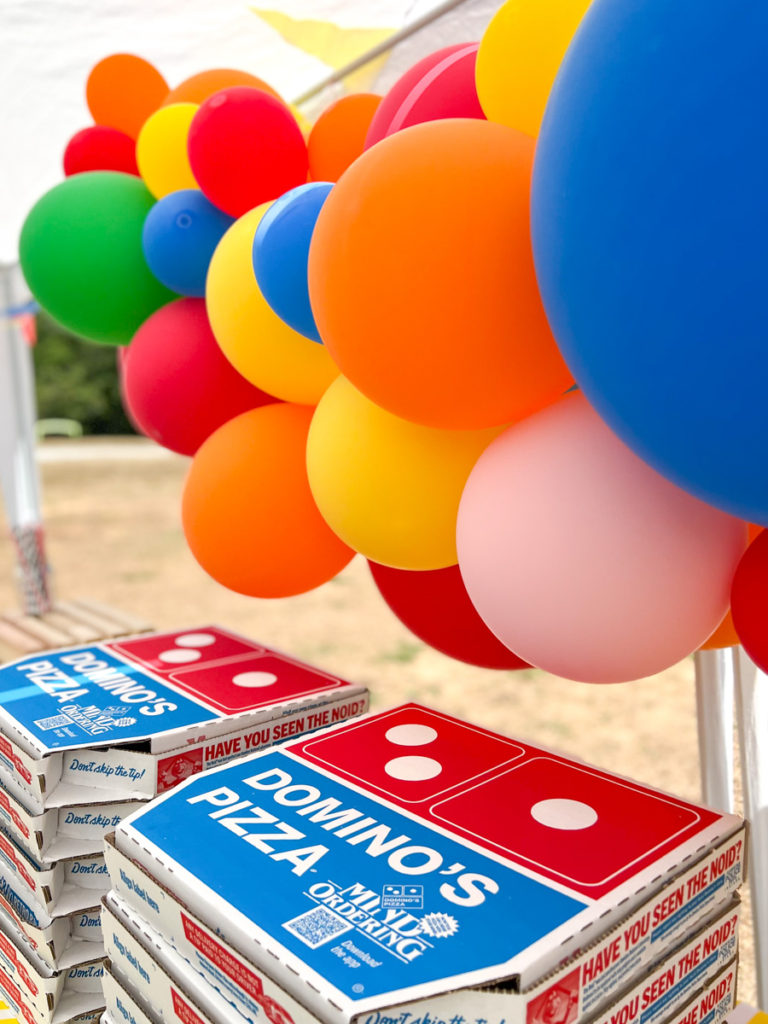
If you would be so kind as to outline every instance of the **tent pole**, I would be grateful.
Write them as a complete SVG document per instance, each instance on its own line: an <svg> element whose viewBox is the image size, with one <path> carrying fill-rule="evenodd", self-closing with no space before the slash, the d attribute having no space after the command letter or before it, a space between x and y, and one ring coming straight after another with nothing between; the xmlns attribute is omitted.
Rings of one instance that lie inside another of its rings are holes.
<svg viewBox="0 0 768 1024"><path fill-rule="evenodd" d="M736 698L741 754L741 763L745 816L749 822L749 876L753 917L754 942L758 1005L762 1008L768 1006L768 676L758 669L742 649L736 648L736 667L737 675Z"/></svg>
<svg viewBox="0 0 768 1024"><path fill-rule="evenodd" d="M2 265L0 269L0 409L0 481L9 525L16 550L23 608L27 614L40 615L50 610L49 575L45 557L39 483L35 455L35 418L34 378L31 352L14 320L14 310L21 303L21 276L17 267Z"/></svg>
<svg viewBox="0 0 768 1024"><path fill-rule="evenodd" d="M734 656L732 648L697 651L694 656L699 755L702 799L704 803L722 810L734 812Z"/></svg>

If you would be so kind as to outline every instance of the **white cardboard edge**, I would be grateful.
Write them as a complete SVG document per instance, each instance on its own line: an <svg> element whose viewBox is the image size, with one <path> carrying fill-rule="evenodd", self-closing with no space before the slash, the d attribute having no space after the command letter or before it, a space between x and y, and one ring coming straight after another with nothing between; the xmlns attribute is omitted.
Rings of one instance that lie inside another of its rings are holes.
<svg viewBox="0 0 768 1024"><path fill-rule="evenodd" d="M38 902L52 918L94 906L109 886L103 852L42 865L30 858L4 834L0 832L0 872L6 876L18 878L34 895Z"/></svg>
<svg viewBox="0 0 768 1024"><path fill-rule="evenodd" d="M237 1015L237 1007L200 975L155 931L114 894L110 892L104 901L105 939L107 954L117 979L123 982L128 991L140 992L142 984L151 988L152 1005L165 1024L183 1024L184 1007L179 1004L179 997L191 1009L203 1018L204 1024L219 1024ZM318 1024L317 1020L293 998L267 979L266 988L260 995L262 1002L252 1018L260 1024L266 1023L268 1011L277 1012L281 1021L297 1024ZM280 1006L274 997L280 994Z"/></svg>
<svg viewBox="0 0 768 1024"><path fill-rule="evenodd" d="M592 1024L611 1024L612 1019L635 1023L642 1016L643 1024L660 1024L714 978L735 956L738 948L739 904L737 900L688 941L668 955L664 961L643 978L627 993L615 1001L594 1020Z"/></svg>
<svg viewBox="0 0 768 1024"><path fill-rule="evenodd" d="M67 952L60 970L53 970L27 945L4 914L0 914L0 988L14 1008L28 1024L59 1024L72 1018L93 1012L94 1017L103 1005L100 980L104 951L103 944L76 940ZM83 981L78 974L87 975Z"/></svg>

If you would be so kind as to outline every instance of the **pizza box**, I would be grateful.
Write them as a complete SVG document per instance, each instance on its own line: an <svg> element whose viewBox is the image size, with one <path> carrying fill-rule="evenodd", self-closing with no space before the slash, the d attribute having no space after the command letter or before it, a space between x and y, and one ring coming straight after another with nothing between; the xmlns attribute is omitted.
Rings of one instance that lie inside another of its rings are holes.
<svg viewBox="0 0 768 1024"><path fill-rule="evenodd" d="M738 949L739 905L737 897L723 912L654 968L631 989L595 1018L592 1024L662 1024L669 1016L683 1006L718 974L736 955ZM529 1024L555 1024L543 1003L541 1012L529 1019ZM567 986L562 986L560 990L551 992L551 1002L559 1002L563 1008Z"/></svg>
<svg viewBox="0 0 768 1024"><path fill-rule="evenodd" d="M151 992L151 1010L145 1009L146 1015L168 1024L226 1024L239 1018L234 1006L187 964L159 934L152 929L117 897L111 893L105 896L103 910L105 946L111 970L116 981L143 1006L147 1007L147 1001L142 999L141 993ZM272 983L252 993L257 1002L259 1021L275 1024L314 1024L315 1018Z"/></svg>
<svg viewBox="0 0 768 1024"><path fill-rule="evenodd" d="M184 906L236 951L241 961L270 978L324 1022L367 1021L378 1013L441 1013L447 1005L491 1023L521 1021L538 985L578 957L592 960L591 948L624 921L640 913L622 948L622 934L610 953L614 960L658 958L737 888L742 876L743 822L738 817L703 808L592 767L413 704L356 720L248 757L190 780L123 820L106 849L113 888L144 892L143 917L164 936L172 936ZM606 979L606 961L589 968ZM615 972L616 994L627 984ZM146 877L160 885L147 890Z"/></svg>
<svg viewBox="0 0 768 1024"><path fill-rule="evenodd" d="M665 1020L663 1024L768 1024L768 1015L746 1004L740 1004L733 1010L737 973L737 962L735 958L683 1008ZM102 1019L103 1024L159 1024L160 1020L146 1005L140 1004L110 972L110 964L106 962L103 981L107 1008ZM177 1001L178 1020L185 1024L207 1024L203 1016ZM449 1024L449 1020L444 1018L431 1018L427 1021L414 1018L407 1024ZM392 1019L373 1014L370 1024L392 1024ZM551 1016L546 1024L564 1024L560 1017Z"/></svg>
<svg viewBox="0 0 768 1024"><path fill-rule="evenodd" d="M738 955L710 982L681 1009L674 1013L664 1024L722 1024L727 1020L730 1024L737 990ZM745 1022L734 1022L732 1024L745 1024Z"/></svg>
<svg viewBox="0 0 768 1024"><path fill-rule="evenodd" d="M97 854L102 851L104 837L115 828L119 821L141 804L136 800L122 800L99 803L86 802L64 807L53 807L38 814L30 813L17 787L4 780L0 792L0 829L31 857L39 861L53 862L68 858Z"/></svg>
<svg viewBox="0 0 768 1024"><path fill-rule="evenodd" d="M32 812L90 802L152 798L190 775L269 744L346 719L368 709L367 690L215 625L168 633L142 634L136 637L57 650L16 660L0 667L0 767L26 795Z"/></svg>
<svg viewBox="0 0 768 1024"><path fill-rule="evenodd" d="M589 1018L627 985L627 979L639 974L730 899L742 883L744 836L742 829L699 860L605 934L567 960L537 984L506 998L524 1007L527 1019L549 1001L547 994L567 976L569 999L574 988L577 996L576 1013L578 1019ZM242 954L226 942L214 927L209 927L174 893L165 888L140 865L117 850L114 835L106 839L105 852L113 889L135 913L162 931L163 937L201 974L235 1004L243 1015L252 1020L258 1020L258 1004L253 1003L253 990L260 991L265 977L247 951ZM516 1016L522 1020L523 1009L517 1008Z"/></svg>
<svg viewBox="0 0 768 1024"><path fill-rule="evenodd" d="M110 887L103 853L60 860L54 863L37 861L13 842L9 837L0 832L0 875L9 883L26 887L39 905L50 917L64 916L79 910L85 910L98 904L100 898Z"/></svg>
<svg viewBox="0 0 768 1024"><path fill-rule="evenodd" d="M90 899L89 907L52 917L37 900L33 891L19 881L18 877L8 878L0 872L0 906L40 956L52 967L57 967L61 957L74 939L100 940L100 900L94 890L82 890Z"/></svg>
<svg viewBox="0 0 768 1024"><path fill-rule="evenodd" d="M144 1001L136 994L130 991L115 975L109 959L104 962L103 988L105 1007L102 1024L159 1024L160 1019ZM189 1020L195 1021L197 1014Z"/></svg>
<svg viewBox="0 0 768 1024"><path fill-rule="evenodd" d="M4 912L0 909L0 991L16 1012L28 1024L60 1024L77 1019L94 1020L102 1011L104 1004L101 982L103 971L104 948L102 943L75 938L64 953L57 969L50 967L27 943Z"/></svg>

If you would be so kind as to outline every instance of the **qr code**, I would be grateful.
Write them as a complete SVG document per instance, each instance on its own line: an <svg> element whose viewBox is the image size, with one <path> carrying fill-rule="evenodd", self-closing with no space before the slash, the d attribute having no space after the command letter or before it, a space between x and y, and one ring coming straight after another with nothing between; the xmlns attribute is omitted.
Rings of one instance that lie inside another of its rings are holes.
<svg viewBox="0 0 768 1024"><path fill-rule="evenodd" d="M323 906L318 906L283 924L284 928L293 934L311 948L316 948L352 929L353 926Z"/></svg>
<svg viewBox="0 0 768 1024"><path fill-rule="evenodd" d="M72 719L68 716L64 714L59 715L37 720L34 723L40 730L45 731L65 726L72 723Z"/></svg>

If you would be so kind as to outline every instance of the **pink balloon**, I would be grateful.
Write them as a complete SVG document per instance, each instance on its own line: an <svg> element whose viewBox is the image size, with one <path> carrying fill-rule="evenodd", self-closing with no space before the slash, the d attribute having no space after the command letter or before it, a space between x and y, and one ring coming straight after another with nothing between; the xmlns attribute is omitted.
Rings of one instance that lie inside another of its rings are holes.
<svg viewBox="0 0 768 1024"><path fill-rule="evenodd" d="M506 430L484 452L469 477L460 505L457 533L460 570L468 591L481 617L502 642L523 659L554 674L581 681L608 683L634 679L660 672L698 648L716 628L728 609L730 584L748 538L745 524L706 504L666 480L637 457L608 428L580 394L572 395Z"/></svg>

